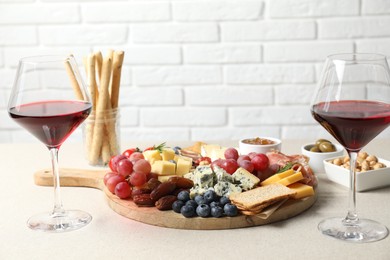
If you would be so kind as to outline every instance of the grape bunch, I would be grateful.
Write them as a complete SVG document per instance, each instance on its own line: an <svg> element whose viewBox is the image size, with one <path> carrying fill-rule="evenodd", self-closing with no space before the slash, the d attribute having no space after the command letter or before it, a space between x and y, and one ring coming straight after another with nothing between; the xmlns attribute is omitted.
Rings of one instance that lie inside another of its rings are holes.
<svg viewBox="0 0 390 260"><path fill-rule="evenodd" d="M110 170L112 171L105 174L104 179L104 183L110 192L122 199L129 198L132 194L133 190L139 189L149 181L153 178L158 178L151 173L151 166L149 162L145 160L143 154L136 150L130 153L130 150L126 150L123 154L117 155L112 157L109 163Z"/></svg>

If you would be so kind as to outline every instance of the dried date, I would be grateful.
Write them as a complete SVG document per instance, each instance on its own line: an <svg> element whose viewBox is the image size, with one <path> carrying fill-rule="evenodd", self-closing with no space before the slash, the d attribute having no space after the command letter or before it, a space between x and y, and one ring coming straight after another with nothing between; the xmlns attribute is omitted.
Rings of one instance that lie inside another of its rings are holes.
<svg viewBox="0 0 390 260"><path fill-rule="evenodd" d="M163 197L156 201L155 205L157 209L162 210L171 210L172 208L172 204L177 200L176 196L172 195L168 195Z"/></svg>
<svg viewBox="0 0 390 260"><path fill-rule="evenodd" d="M136 205L142 207L151 207L155 206L155 201L150 198L150 194L138 194L140 195L133 196L133 200Z"/></svg>
<svg viewBox="0 0 390 260"><path fill-rule="evenodd" d="M161 184L153 190L150 194L150 198L154 201L156 201L162 197L171 194L176 188L176 184L172 182L168 181Z"/></svg>
<svg viewBox="0 0 390 260"><path fill-rule="evenodd" d="M188 189L192 188L194 184L193 181L184 177L176 176L172 176L174 177L170 177L168 181L171 182L175 183L177 188Z"/></svg>

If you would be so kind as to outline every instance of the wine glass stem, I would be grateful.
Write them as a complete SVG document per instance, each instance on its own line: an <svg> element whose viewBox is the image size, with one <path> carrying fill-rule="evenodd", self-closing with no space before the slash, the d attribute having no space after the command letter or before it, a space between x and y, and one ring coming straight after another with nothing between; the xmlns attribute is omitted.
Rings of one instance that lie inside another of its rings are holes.
<svg viewBox="0 0 390 260"><path fill-rule="evenodd" d="M59 215L64 214L64 210L62 204L61 194L60 189L59 168L58 163L58 148L52 147L53 148L49 148L51 157L52 165L53 178L54 190L54 208L52 214L55 215Z"/></svg>
<svg viewBox="0 0 390 260"><path fill-rule="evenodd" d="M349 202L349 206L347 215L344 221L347 224L353 225L357 223L359 219L358 218L356 210L356 173L355 168L357 156L357 152L355 152L349 151L350 161L350 181Z"/></svg>

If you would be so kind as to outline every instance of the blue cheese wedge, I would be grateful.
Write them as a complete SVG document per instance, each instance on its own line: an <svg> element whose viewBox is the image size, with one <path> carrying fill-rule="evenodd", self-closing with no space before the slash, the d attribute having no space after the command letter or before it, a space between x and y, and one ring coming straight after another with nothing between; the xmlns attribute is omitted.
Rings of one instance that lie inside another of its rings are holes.
<svg viewBox="0 0 390 260"><path fill-rule="evenodd" d="M233 194L241 193L242 191L242 189L240 187L229 182L221 181L219 181L214 187L214 189L217 195L220 196L226 196L228 197Z"/></svg>
<svg viewBox="0 0 390 260"><path fill-rule="evenodd" d="M252 189L257 185L259 184L260 180L260 179L243 168L239 167L233 174L232 176L235 182L238 182L240 187L245 191Z"/></svg>
<svg viewBox="0 0 390 260"><path fill-rule="evenodd" d="M216 175L216 180L215 182L221 181L230 182L232 183L233 181L233 177L229 174L223 169L217 166L214 166L214 172Z"/></svg>

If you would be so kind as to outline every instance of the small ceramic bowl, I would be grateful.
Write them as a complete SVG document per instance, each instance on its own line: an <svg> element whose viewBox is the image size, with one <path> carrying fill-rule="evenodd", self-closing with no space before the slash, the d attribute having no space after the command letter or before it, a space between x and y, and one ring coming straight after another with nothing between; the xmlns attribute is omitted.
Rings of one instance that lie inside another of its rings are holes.
<svg viewBox="0 0 390 260"><path fill-rule="evenodd" d="M369 171L356 173L356 191L363 191L370 190L390 185L390 161L379 158L378 157L378 161L386 165L387 167ZM339 156L333 158L329 158L323 161L324 165L326 174L329 180L337 183L349 188L350 186L349 178L350 176L349 169L344 168L331 163L329 162L335 159L341 157Z"/></svg>
<svg viewBox="0 0 390 260"><path fill-rule="evenodd" d="M271 137L258 137L254 138L246 138L239 141L239 148L240 154L245 155L246 155L252 152L261 153L265 153L277 150L278 151L282 150L281 149L282 141L279 139ZM264 139L268 140L272 142L271 144L256 144L248 143L248 140L252 140L257 138Z"/></svg>
<svg viewBox="0 0 390 260"><path fill-rule="evenodd" d="M337 157L341 157L344 153L344 149L341 145L333 143L337 151L333 152L327 152L323 153L319 152L311 152L310 149L315 145L313 144L306 144L301 147L301 150L302 154L310 158L309 163L309 165L315 173L324 173L325 171L323 163L324 160L330 158Z"/></svg>

